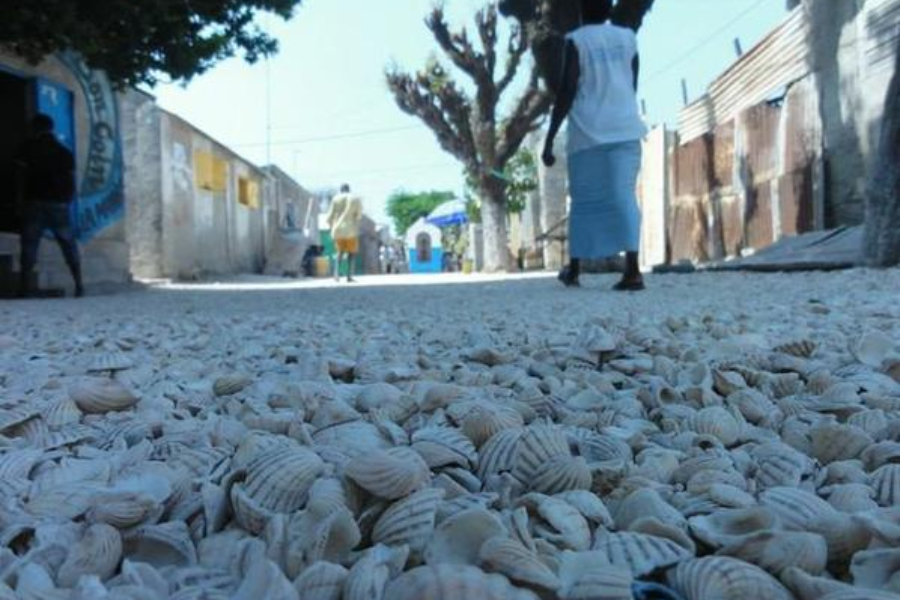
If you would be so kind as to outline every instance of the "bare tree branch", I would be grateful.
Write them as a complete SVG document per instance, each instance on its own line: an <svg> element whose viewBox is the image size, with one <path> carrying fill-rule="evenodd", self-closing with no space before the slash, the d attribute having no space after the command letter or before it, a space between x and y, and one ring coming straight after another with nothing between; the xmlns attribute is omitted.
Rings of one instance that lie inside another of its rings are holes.
<svg viewBox="0 0 900 600"><path fill-rule="evenodd" d="M524 56L528 49L528 37L525 32L521 27L514 27L513 31L508 43L508 54L504 74L497 84L497 91L499 95L502 95L515 78Z"/></svg>
<svg viewBox="0 0 900 600"><path fill-rule="evenodd" d="M537 128L541 119L550 109L552 102L552 95L541 87L538 68L534 68L531 74L528 88L519 99L513 111L503 122L497 144L497 162L505 165L515 154L523 142L526 136Z"/></svg>
<svg viewBox="0 0 900 600"><path fill-rule="evenodd" d="M451 33L442 6L436 6L426 20L426 25L431 32L441 48L453 64L472 78L476 79L483 76L482 57L468 39L468 32L464 29L457 33Z"/></svg>

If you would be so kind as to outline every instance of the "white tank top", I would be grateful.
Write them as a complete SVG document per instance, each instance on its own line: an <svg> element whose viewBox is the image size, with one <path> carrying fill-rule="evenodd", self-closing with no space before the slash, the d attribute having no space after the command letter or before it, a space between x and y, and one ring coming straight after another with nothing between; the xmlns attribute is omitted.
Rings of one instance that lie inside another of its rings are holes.
<svg viewBox="0 0 900 600"><path fill-rule="evenodd" d="M567 36L577 46L580 62L580 77L576 97L568 118L568 150L571 154L600 145L638 140L646 134L647 129L640 116L634 87L633 60L637 53L637 43L635 34L632 30L607 23L600 25L589 25L581 27Z"/></svg>

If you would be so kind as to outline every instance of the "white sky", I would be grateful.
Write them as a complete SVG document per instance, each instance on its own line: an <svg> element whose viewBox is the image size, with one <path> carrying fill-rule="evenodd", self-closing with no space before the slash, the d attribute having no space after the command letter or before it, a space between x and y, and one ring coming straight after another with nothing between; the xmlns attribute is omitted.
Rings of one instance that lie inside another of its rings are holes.
<svg viewBox="0 0 900 600"><path fill-rule="evenodd" d="M271 159L308 189L333 188L346 181L363 197L367 212L378 222L389 223L384 210L386 199L394 189L421 190L446 189L461 193L463 184L460 164L440 149L429 130L397 109L384 81L384 68L394 60L408 70L418 69L437 46L422 22L433 0L305 0L292 22L263 18L280 42L282 51L267 64L247 65L239 59L227 60L185 87L162 83L153 92L163 107L180 115L258 164L267 163L267 122L271 122ZM678 111L682 104L681 77L687 78L691 100L699 96L709 82L735 59L733 40L739 36L746 51L785 17L784 0L659 0L640 35L642 66L641 97L646 101L649 122L676 124ZM448 11L455 24L470 23L468 16L485 3L481 0L447 0Z"/></svg>

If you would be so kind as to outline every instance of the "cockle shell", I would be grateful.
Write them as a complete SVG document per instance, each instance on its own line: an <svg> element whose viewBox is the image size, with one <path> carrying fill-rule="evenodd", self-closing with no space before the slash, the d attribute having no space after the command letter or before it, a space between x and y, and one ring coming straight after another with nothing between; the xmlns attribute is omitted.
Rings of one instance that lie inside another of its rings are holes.
<svg viewBox="0 0 900 600"><path fill-rule="evenodd" d="M784 487L776 487L764 491L759 498L760 505L773 513L786 529L798 531L809 531L812 523L824 516L831 516L837 512L826 501L813 494L799 489Z"/></svg>
<svg viewBox="0 0 900 600"><path fill-rule="evenodd" d="M397 447L387 450L367 453L356 457L347 466L345 470L346 476L371 493L381 498L398 499L424 488L430 483L431 473L428 466L418 453L408 447Z"/></svg>
<svg viewBox="0 0 900 600"><path fill-rule="evenodd" d="M83 414L74 401L70 398L62 398L49 406L43 413L43 418L48 427L55 428L60 428L79 423L82 421Z"/></svg>
<svg viewBox="0 0 900 600"><path fill-rule="evenodd" d="M233 486L231 490L231 497L236 519L243 527L254 533L261 533L270 515L274 513L290 513L303 507L307 499L309 490L315 480L324 468L324 463L317 455L306 449L297 448L275 448L256 457L246 467L246 480Z"/></svg>
<svg viewBox="0 0 900 600"><path fill-rule="evenodd" d="M752 563L777 576L787 568L797 567L811 574L821 574L825 569L828 556L828 549L825 539L818 535L810 533L769 530L765 530L745 536L720 548L717 554L731 556Z"/></svg>
<svg viewBox="0 0 900 600"><path fill-rule="evenodd" d="M394 585L402 578L397 578L406 564L409 552L407 547L390 548L383 545L375 545L366 551L362 557L351 567L344 585L343 600L375 600L392 597L385 591L389 581L394 580ZM451 568L458 572L461 567L454 566ZM420 596L410 596L416 598Z"/></svg>
<svg viewBox="0 0 900 600"><path fill-rule="evenodd" d="M480 549L488 539L507 535L506 530L495 513L481 508L474 508L456 514L448 518L437 527L424 554L426 564L433 565L444 563L478 565Z"/></svg>
<svg viewBox="0 0 900 600"><path fill-rule="evenodd" d="M598 496L592 492L583 490L573 490L554 495L555 497L564 501L572 506L583 516L589 521L597 525L602 525L610 528L614 522L609 510Z"/></svg>
<svg viewBox="0 0 900 600"><path fill-rule="evenodd" d="M495 537L485 542L480 549L479 556L481 566L489 571L502 573L514 581L529 586L553 590L557 589L560 583L555 573L530 550L514 539L505 537Z"/></svg>
<svg viewBox="0 0 900 600"><path fill-rule="evenodd" d="M88 511L84 518L90 523L104 523L119 529L125 529L140 524L153 512L160 506L153 498L137 493L126 492L104 497Z"/></svg>
<svg viewBox="0 0 900 600"><path fill-rule="evenodd" d="M480 449L477 474L480 479L485 480L491 475L511 471L515 466L519 442L522 436L522 431L518 429L507 429L496 432Z"/></svg>
<svg viewBox="0 0 900 600"><path fill-rule="evenodd" d="M435 525L435 517L438 506L444 495L444 491L431 488L416 492L405 498L396 502L384 512L375 524L372 534L372 541L390 546L397 546L406 545L409 549L411 555L416 556L422 553L432 536Z"/></svg>
<svg viewBox="0 0 900 600"><path fill-rule="evenodd" d="M58 584L64 587L73 587L82 576L93 575L105 580L114 574L122 557L122 541L119 532L113 527L103 524L96 524L90 526L86 529L82 538L76 545L70 548L64 563L60 567L57 579Z"/></svg>
<svg viewBox="0 0 900 600"><path fill-rule="evenodd" d="M159 568L167 566L182 566L195 564L197 560L196 550L185 523L176 521L166 523L143 526L128 532L123 536L123 552L125 557L133 562L143 562Z"/></svg>
<svg viewBox="0 0 900 600"><path fill-rule="evenodd" d="M715 548L738 543L743 539L758 532L778 528L780 523L776 513L764 507L750 507L750 508L722 510L706 516L699 516L689 519L690 529L694 536L708 545Z"/></svg>
<svg viewBox="0 0 900 600"><path fill-rule="evenodd" d="M814 427L810 430L810 434L812 455L825 464L836 461L856 459L869 445L873 444L872 438L861 429L854 425L836 424L821 424Z"/></svg>
<svg viewBox="0 0 900 600"><path fill-rule="evenodd" d="M858 552L854 555L850 569L853 579L854 585L866 588L880 589L900 595L900 548L867 550Z"/></svg>
<svg viewBox="0 0 900 600"><path fill-rule="evenodd" d="M579 456L560 455L549 459L534 471L526 486L529 490L552 495L558 493L575 490L585 490L590 489L592 482L592 474L585 459Z"/></svg>
<svg viewBox="0 0 900 600"><path fill-rule="evenodd" d="M852 343L850 347L851 352L856 359L861 363L868 366L878 368L892 351L894 343L892 339L883 333L876 331L870 331L865 333Z"/></svg>
<svg viewBox="0 0 900 600"><path fill-rule="evenodd" d="M807 456L780 442L771 442L757 447L752 450L751 454L756 464L755 480L760 490L764 489L782 486L794 487L799 486L804 477L812 473L814 465L812 460Z"/></svg>
<svg viewBox="0 0 900 600"><path fill-rule="evenodd" d="M519 502L538 515L544 523L539 522L535 524L534 529L535 536L543 539L563 549L569 549L578 551L587 550L591 543L591 531L586 519L572 506L560 499L540 494L533 493L522 497Z"/></svg>
<svg viewBox="0 0 900 600"><path fill-rule="evenodd" d="M670 584L685 596L686 600L746 600L752 598L771 600L793 600L792 594L773 577L758 567L732 558L724 557L707 557L688 560L679 564L675 569L669 572L668 577Z"/></svg>
<svg viewBox="0 0 900 600"><path fill-rule="evenodd" d="M243 374L229 374L217 378L213 383L212 389L214 394L218 397L223 397L233 395L242 391L252 383L252 379L249 375Z"/></svg>
<svg viewBox="0 0 900 600"><path fill-rule="evenodd" d="M528 591L512 586L505 577L494 574L488 574L476 567L459 565L420 566L405 573L390 583L384 596L385 600L537 600L537 596Z"/></svg>
<svg viewBox="0 0 900 600"><path fill-rule="evenodd" d="M598 530L592 548L602 556L606 562L617 568L630 571L635 578L651 573L657 569L667 567L678 563L693 556L688 550L671 540L645 534L625 532L619 533L612 533Z"/></svg>
<svg viewBox="0 0 900 600"><path fill-rule="evenodd" d="M133 361L123 352L119 350L110 350L108 351L99 353L93 357L87 369L88 373L101 373L106 372L111 373L132 368L134 365Z"/></svg>
<svg viewBox="0 0 900 600"><path fill-rule="evenodd" d="M514 409L502 406L494 406L488 407L477 405L464 418L461 424L461 430L472 442L476 447L480 447L498 432L505 429L518 429L524 425L523 417Z"/></svg>
<svg viewBox="0 0 900 600"><path fill-rule="evenodd" d="M548 460L561 456L570 456L570 452L567 437L561 428L546 426L529 426L518 441L515 465L512 472L514 477L527 485Z"/></svg>
<svg viewBox="0 0 900 600"><path fill-rule="evenodd" d="M326 562L318 562L306 568L300 576L296 578L293 585L301 600L340 600L342 594L345 581L348 575L348 570L342 566Z"/></svg>
<svg viewBox="0 0 900 600"><path fill-rule="evenodd" d="M122 411L133 407L138 401L138 397L121 383L112 379L91 377L83 379L69 386L69 395L81 411L91 414L98 414L113 411Z"/></svg>
<svg viewBox="0 0 900 600"><path fill-rule="evenodd" d="M658 492L650 488L645 488L633 492L619 503L614 512L614 521L620 530L628 530L634 522L644 518L654 518L663 523L683 528L687 526L687 522L683 515L678 510L662 499Z"/></svg>
<svg viewBox="0 0 900 600"><path fill-rule="evenodd" d="M886 507L897 506L900 502L900 464L885 464L871 474L871 485L875 494L875 499L881 507Z"/></svg>
<svg viewBox="0 0 900 600"><path fill-rule="evenodd" d="M811 358L818 348L818 344L812 340L806 339L799 339L775 347L774 351L802 358Z"/></svg>
<svg viewBox="0 0 900 600"><path fill-rule="evenodd" d="M879 504L873 499L875 494L874 490L867 485L856 483L852 484L839 484L820 489L820 493L827 496L827 500L830 505L841 512L850 513L857 513L877 509Z"/></svg>
<svg viewBox="0 0 900 600"><path fill-rule="evenodd" d="M627 569L614 567L605 562L604 556L598 552L573 552L567 551L562 554L559 573L560 585L557 595L563 600L631 600L633 577Z"/></svg>
<svg viewBox="0 0 900 600"><path fill-rule="evenodd" d="M477 455L475 447L471 441L459 430L447 427L428 427L416 431L412 436L411 448L421 456L429 467L433 469L453 465L469 468L477 463Z"/></svg>

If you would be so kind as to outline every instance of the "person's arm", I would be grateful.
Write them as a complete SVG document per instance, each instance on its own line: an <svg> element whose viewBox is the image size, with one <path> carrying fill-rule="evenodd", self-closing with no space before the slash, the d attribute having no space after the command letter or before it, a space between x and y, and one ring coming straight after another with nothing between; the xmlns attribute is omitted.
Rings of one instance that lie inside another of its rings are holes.
<svg viewBox="0 0 900 600"><path fill-rule="evenodd" d="M640 65L640 56L637 52L632 62L632 66L634 78L633 84L636 92L639 85Z"/></svg>
<svg viewBox="0 0 900 600"><path fill-rule="evenodd" d="M25 198L28 163L24 146L20 148L14 159L13 164L14 171L15 199L16 207L20 207L24 204Z"/></svg>
<svg viewBox="0 0 900 600"><path fill-rule="evenodd" d="M576 96L580 76L579 55L574 42L568 40L565 52L563 74L557 92L549 129L545 142L542 158L545 165L551 168L555 163L555 157L553 153L554 141L563 123L569 114Z"/></svg>

